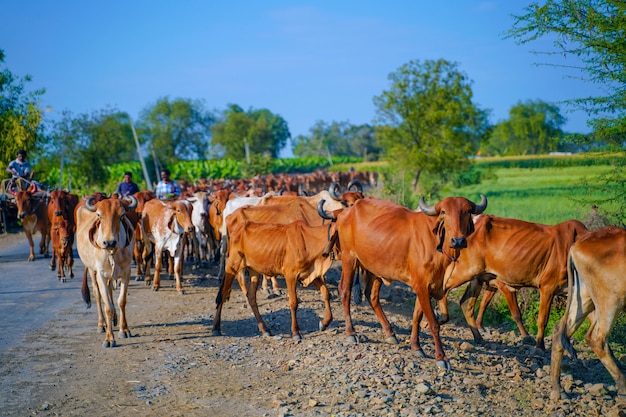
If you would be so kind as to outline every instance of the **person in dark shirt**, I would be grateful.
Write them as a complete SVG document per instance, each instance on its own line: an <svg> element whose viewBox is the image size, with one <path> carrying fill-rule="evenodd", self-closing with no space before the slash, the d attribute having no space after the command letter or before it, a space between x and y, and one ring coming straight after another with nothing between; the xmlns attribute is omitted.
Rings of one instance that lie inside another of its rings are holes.
<svg viewBox="0 0 626 417"><path fill-rule="evenodd" d="M137 192L139 192L139 188L137 184L132 181L132 172L125 172L123 181L119 183L116 192L122 197L135 194Z"/></svg>

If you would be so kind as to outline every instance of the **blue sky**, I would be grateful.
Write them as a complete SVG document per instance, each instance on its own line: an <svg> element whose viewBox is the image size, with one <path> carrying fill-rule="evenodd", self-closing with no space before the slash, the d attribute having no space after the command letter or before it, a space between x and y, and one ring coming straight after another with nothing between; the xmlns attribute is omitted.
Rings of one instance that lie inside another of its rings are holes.
<svg viewBox="0 0 626 417"><path fill-rule="evenodd" d="M0 27L0 47L5 53L5 65L17 75L30 74L34 79L28 86L47 88L41 106L51 109L47 117L54 118L67 109L76 114L113 107L128 112L135 120L142 110L161 97L203 99L208 110L223 110L230 102L245 108L266 108L286 119L293 137L307 133L316 121L347 121L354 124L373 123L375 109L372 99L390 86L388 75L410 60L446 59L457 63L473 82L475 101L481 108L491 109L491 123L506 119L511 107L521 100L538 99L558 104L563 100L602 93L594 86L561 69L535 65L545 59L529 52L550 44L546 42L522 46L502 37L513 25L511 14L521 14L528 1L366 1L191 1L34 1L0 0L2 23ZM562 112L568 120L564 130L572 132L588 132L586 113L573 112L561 103ZM289 148L282 155L291 156ZM556 61L569 65L571 61Z"/></svg>

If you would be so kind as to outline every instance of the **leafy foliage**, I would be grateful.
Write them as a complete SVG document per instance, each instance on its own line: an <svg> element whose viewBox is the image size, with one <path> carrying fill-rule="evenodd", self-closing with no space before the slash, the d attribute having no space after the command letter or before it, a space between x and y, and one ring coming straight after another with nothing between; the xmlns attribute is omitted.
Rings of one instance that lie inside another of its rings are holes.
<svg viewBox="0 0 626 417"><path fill-rule="evenodd" d="M249 109L246 113L239 105L230 104L212 128L213 140L216 155L222 155L227 158L244 159L248 151L250 155L269 156L275 159L286 144L290 134L287 123L281 116L272 114L268 109Z"/></svg>
<svg viewBox="0 0 626 417"><path fill-rule="evenodd" d="M43 134L42 114L38 106L39 97L45 93L45 89L40 89L29 92L25 91L26 84L33 80L29 75L20 78L9 70L4 64L4 51L0 49L0 162L4 168L14 159L18 150L23 149L31 152L42 146L46 140Z"/></svg>
<svg viewBox="0 0 626 417"><path fill-rule="evenodd" d="M548 64L574 72L574 76L585 78L589 81L601 85L606 94L594 97L573 97L569 102L593 116L590 125L595 132L586 139L598 142L604 142L622 151L626 142L626 54L626 2L614 0L547 0L543 5L533 2L524 9L524 14L515 17L514 25L507 35L522 44L532 42L542 38L553 39L553 50L539 52L545 55L573 56L580 60L581 66ZM606 183L606 203L617 203L617 209L612 212L613 216L624 221L626 204L626 193L623 185L626 181L626 171L623 163L615 165L613 172L602 178Z"/></svg>
<svg viewBox="0 0 626 417"><path fill-rule="evenodd" d="M317 156L321 157L336 156L348 156L361 157L365 161L378 159L380 151L375 136L373 127L366 124L357 126L353 125L348 122L335 122L327 123L319 120L310 130L310 135L300 135L292 141L292 150L295 155L300 157L305 156Z"/></svg>
<svg viewBox="0 0 626 417"><path fill-rule="evenodd" d="M414 186L418 185L420 176L423 171L444 175L453 171L466 169L469 164L467 157L474 154L487 129L487 113L476 106L472 101L473 95L470 81L467 76L459 71L457 64L440 59L436 61L428 60L424 62L412 61L403 65L395 72L389 75L391 86L389 90L374 98L379 123L376 127L376 134L387 156L402 171L414 173Z"/></svg>
<svg viewBox="0 0 626 417"><path fill-rule="evenodd" d="M147 107L142 111L138 125L138 133L143 142L149 144L159 166L169 166L181 160L190 159L203 159L209 156L210 150L211 127L215 122L214 116L204 109L203 101L179 98L172 100L168 96L157 100L155 104Z"/></svg>
<svg viewBox="0 0 626 417"><path fill-rule="evenodd" d="M509 113L509 119L498 123L494 128L484 149L483 155L521 155L546 153L558 150L563 131L561 129L565 122L565 118L561 116L559 107L539 100L534 101L530 100L525 102L521 102L512 107Z"/></svg>

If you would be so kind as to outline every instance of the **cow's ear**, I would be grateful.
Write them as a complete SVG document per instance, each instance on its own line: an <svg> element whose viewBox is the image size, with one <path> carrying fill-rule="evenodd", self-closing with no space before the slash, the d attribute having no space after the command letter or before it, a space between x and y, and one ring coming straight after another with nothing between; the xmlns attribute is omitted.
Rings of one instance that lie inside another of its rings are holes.
<svg viewBox="0 0 626 417"><path fill-rule="evenodd" d="M99 247L95 241L95 235L99 226L100 222L98 221L94 221L92 226L89 230L89 234L88 232L90 242L94 247L99 248Z"/></svg>

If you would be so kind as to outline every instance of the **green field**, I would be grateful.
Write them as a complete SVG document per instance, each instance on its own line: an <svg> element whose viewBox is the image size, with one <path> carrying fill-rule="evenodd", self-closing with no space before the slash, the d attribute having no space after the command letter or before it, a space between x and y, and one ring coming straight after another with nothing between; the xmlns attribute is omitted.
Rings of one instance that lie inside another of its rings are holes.
<svg viewBox="0 0 626 417"><path fill-rule="evenodd" d="M602 197L602 193L598 191L592 192L583 184L584 180L591 181L599 175L611 169L609 165L558 167L544 168L492 168L480 184L449 190L448 195L461 195L473 198L481 193L486 195L489 201L488 213L503 217L517 218L523 220L547 224L553 224L570 219L576 219L584 221L591 211L589 204L583 205L582 200L591 200Z"/></svg>

